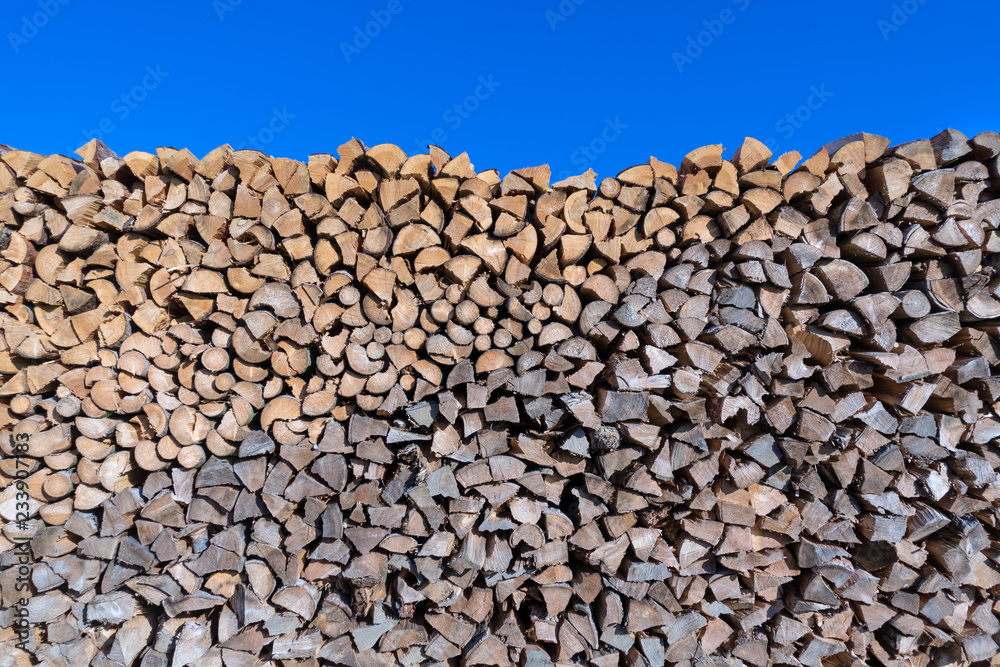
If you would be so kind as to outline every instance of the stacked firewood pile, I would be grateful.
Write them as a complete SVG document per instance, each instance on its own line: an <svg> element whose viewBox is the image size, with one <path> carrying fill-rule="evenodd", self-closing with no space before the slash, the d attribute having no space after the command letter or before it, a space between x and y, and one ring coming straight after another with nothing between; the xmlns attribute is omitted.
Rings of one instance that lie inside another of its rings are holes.
<svg viewBox="0 0 1000 667"><path fill-rule="evenodd" d="M397 146L350 143L302 162L224 146L199 159L186 149L117 155L97 140L78 150L79 160L0 147L0 641L2 665L187 667L453 665L945 665L1000 660L1000 449L1000 135L947 132L893 147L882 137L862 133L829 144L805 161L795 152L776 157L750 137L726 160L721 144L695 149L676 167L655 159L598 182L593 171L552 184L548 167L476 172L466 153L406 156Z"/></svg>

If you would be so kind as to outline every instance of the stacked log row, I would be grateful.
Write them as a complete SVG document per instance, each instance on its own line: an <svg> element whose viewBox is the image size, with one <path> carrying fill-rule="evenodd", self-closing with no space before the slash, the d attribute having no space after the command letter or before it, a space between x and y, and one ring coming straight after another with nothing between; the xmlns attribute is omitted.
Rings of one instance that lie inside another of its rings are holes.
<svg viewBox="0 0 1000 667"><path fill-rule="evenodd" d="M303 162L222 146L200 159L184 148L117 155L96 139L78 151L79 160L0 147L0 597L0 665L196 667L425 665L953 665L997 660L1000 631L1000 414L1000 135L947 132L892 147L886 138L862 133L831 143L804 161L795 152L776 157L750 137L726 160L721 144L695 149L676 167L653 158L599 182L592 171L551 184L549 167L476 171L465 153L406 156L397 146L349 143ZM24 543L30 546L30 588L18 587ZM29 629L22 639L17 611L23 601Z"/></svg>

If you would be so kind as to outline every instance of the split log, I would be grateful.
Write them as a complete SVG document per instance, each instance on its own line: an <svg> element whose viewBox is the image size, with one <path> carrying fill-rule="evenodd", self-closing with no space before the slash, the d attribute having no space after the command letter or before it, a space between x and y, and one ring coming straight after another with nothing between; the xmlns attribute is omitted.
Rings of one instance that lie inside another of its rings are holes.
<svg viewBox="0 0 1000 667"><path fill-rule="evenodd" d="M1000 641L998 544L1000 295L996 282L1000 135L946 132L890 148L887 138L861 133L832 142L804 161L794 152L777 157L750 137L727 160L721 144L695 149L676 167L654 159L599 181L592 171L551 184L549 167L477 171L466 153L453 157L437 146L411 158L390 143L369 148L356 139L302 162L224 146L199 159L183 148L117 155L96 139L77 151L81 160L0 148L0 515L6 523L0 546L0 638L13 647L12 611L20 605L19 539L29 539L28 657L10 648L18 663L128 665L389 664L555 665L994 663Z"/></svg>

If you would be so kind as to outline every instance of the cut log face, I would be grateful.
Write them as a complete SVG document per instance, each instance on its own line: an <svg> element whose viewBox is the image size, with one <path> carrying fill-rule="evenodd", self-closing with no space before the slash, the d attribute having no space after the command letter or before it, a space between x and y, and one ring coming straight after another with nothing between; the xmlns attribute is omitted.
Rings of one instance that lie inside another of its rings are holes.
<svg viewBox="0 0 1000 667"><path fill-rule="evenodd" d="M435 147L411 158L390 143L369 148L356 139L302 162L224 146L199 159L184 148L117 155L97 139L78 150L79 160L0 147L0 578L0 643L14 664L151 666L484 665L908 665L996 663L1000 642L1000 288L994 272L1000 256L1000 134L946 132L891 148L886 138L862 133L831 142L804 161L748 137L728 160L721 144L694 149L676 167L655 159L600 180L592 171L551 184L547 165L498 174ZM23 608L30 630L23 643L15 630Z"/></svg>

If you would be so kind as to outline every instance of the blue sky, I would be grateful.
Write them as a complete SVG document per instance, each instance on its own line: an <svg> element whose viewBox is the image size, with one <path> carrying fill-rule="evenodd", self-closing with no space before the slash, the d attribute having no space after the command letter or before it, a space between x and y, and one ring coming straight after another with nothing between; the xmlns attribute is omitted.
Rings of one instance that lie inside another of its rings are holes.
<svg viewBox="0 0 1000 667"><path fill-rule="evenodd" d="M86 2L82 0L7 0L3 14L0 59L8 92L0 108L1 143L42 153L69 153L95 135L120 154L162 146L188 147L199 157L221 143L259 148L272 155L304 159L310 153L329 152L354 135L369 145L392 141L412 155L435 142L453 155L467 150L476 168L511 169L548 163L557 177L594 169L604 177L654 156L675 164L692 148L721 141L730 153L750 134L781 152L795 149L807 156L824 143L860 130L884 134L896 144L954 127L968 134L999 129L1000 90L994 52L999 3L932 0L779 3L760 0L711 0L703 2L601 2L597 0L510 0L500 3L406 0L339 2L204 0L163 3Z"/></svg>

